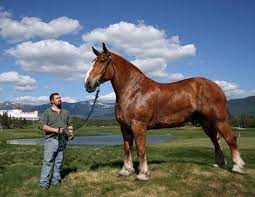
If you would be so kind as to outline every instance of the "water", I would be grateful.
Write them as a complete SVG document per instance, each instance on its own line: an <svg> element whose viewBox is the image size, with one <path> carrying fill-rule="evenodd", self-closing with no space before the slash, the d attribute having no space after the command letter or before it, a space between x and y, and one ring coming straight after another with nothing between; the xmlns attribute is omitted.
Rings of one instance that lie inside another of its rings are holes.
<svg viewBox="0 0 255 197"><path fill-rule="evenodd" d="M99 135L97 136L79 136L74 138L76 139L67 142L68 145L74 145L78 146L93 145L99 146L110 145L118 145L123 144L123 139L121 135ZM7 143L10 144L30 145L44 144L44 138L36 138L32 139L22 139L8 140ZM152 144L159 143L171 140L175 139L174 138L174 137L166 135L148 135L147 138L147 142L148 144Z"/></svg>

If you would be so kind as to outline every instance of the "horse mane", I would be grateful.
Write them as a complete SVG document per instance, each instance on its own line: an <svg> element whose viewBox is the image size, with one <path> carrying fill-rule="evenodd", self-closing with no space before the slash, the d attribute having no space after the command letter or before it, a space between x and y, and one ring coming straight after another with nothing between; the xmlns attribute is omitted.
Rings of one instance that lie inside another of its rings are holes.
<svg viewBox="0 0 255 197"><path fill-rule="evenodd" d="M115 60L116 61L121 62L123 67L131 69L131 70L136 71L140 74L144 75L146 78L146 75L136 66L126 59L120 55L114 52L110 52L111 58L112 56L113 64Z"/></svg>

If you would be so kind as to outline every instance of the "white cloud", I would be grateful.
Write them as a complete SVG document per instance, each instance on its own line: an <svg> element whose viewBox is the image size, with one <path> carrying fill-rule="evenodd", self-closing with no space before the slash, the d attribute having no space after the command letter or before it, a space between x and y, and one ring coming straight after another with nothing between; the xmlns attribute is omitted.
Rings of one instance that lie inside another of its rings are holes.
<svg viewBox="0 0 255 197"><path fill-rule="evenodd" d="M98 101L103 102L114 102L116 98L115 92L112 92L104 95L100 95L99 93ZM87 100L94 100L95 96L93 95L89 95L84 98Z"/></svg>
<svg viewBox="0 0 255 197"><path fill-rule="evenodd" d="M64 16L52 20L48 22L41 21L43 20L36 17L23 17L20 21L12 19L11 13L10 13L2 8L0 8L0 35L9 41L14 42L18 42L36 37L45 38L55 38L65 34L68 34L79 30L81 27L78 20L72 19Z"/></svg>
<svg viewBox="0 0 255 197"><path fill-rule="evenodd" d="M79 101L78 100L74 98L67 96L63 97L61 97L62 102L74 103Z"/></svg>
<svg viewBox="0 0 255 197"><path fill-rule="evenodd" d="M136 59L131 62L138 67L144 72L149 75L153 77L167 77L167 72L165 70L167 66L165 60L162 58L149 58L145 59Z"/></svg>
<svg viewBox="0 0 255 197"><path fill-rule="evenodd" d="M137 66L144 72L151 76L160 77L165 77L169 75L166 72L167 63L168 63L174 60L190 56L194 56L196 53L196 48L194 44L182 45L180 43L179 36L168 37L164 31L151 26L140 23L136 24L124 22L118 22L120 23L113 24L106 28L99 28L95 29L88 33L85 33L82 37L85 42L92 43L96 43L101 42L110 43L116 50L125 55L130 56L132 62Z"/></svg>
<svg viewBox="0 0 255 197"><path fill-rule="evenodd" d="M247 90L241 89L239 85L235 83L222 80L218 80L214 81L216 83L222 88L228 99L242 98L250 96L255 96L255 90Z"/></svg>
<svg viewBox="0 0 255 197"><path fill-rule="evenodd" d="M65 77L62 79L74 79L85 76L85 71L89 68L92 57L91 49L88 49L88 45L83 45L79 48L65 41L51 39L49 40L44 40L37 42L30 42L32 41L22 43L13 48L6 50L7 54L11 55L17 59L17 63L22 66L25 70L33 72L42 72L46 73L55 74L61 77Z"/></svg>
<svg viewBox="0 0 255 197"><path fill-rule="evenodd" d="M49 96L37 96L39 97L31 96L20 96L22 97L18 97L14 99L14 101L20 103L33 105L37 105L49 103ZM72 103L79 102L74 98L70 97L66 96L67 97L61 97L62 102L65 102Z"/></svg>
<svg viewBox="0 0 255 197"><path fill-rule="evenodd" d="M45 96L40 96L36 97L30 96L20 96L22 97L18 97L13 100L16 102L26 104L36 105L41 104L49 103L49 97Z"/></svg>
<svg viewBox="0 0 255 197"><path fill-rule="evenodd" d="M172 73L168 75L168 79L171 81L176 81L181 80L185 78L187 78L181 73Z"/></svg>
<svg viewBox="0 0 255 197"><path fill-rule="evenodd" d="M216 83L222 88L224 92L228 92L233 91L239 89L239 86L237 84L230 82L228 82L223 80L219 81L221 80L216 80L215 83Z"/></svg>
<svg viewBox="0 0 255 197"><path fill-rule="evenodd" d="M21 91L31 91L35 89L36 87L36 80L27 75L22 75L15 71L8 71L10 72L6 72L0 73L0 83L9 83L14 84L14 90Z"/></svg>
<svg viewBox="0 0 255 197"><path fill-rule="evenodd" d="M113 92L110 93L105 95L99 96L98 100L104 102L111 102L115 101L116 97L115 93Z"/></svg>
<svg viewBox="0 0 255 197"><path fill-rule="evenodd" d="M94 29L83 36L85 43L78 47L75 46L65 41L51 39L34 42L29 41L17 45L17 46L5 51L10 55L17 59L17 64L21 65L25 70L35 72L41 72L53 74L63 77L66 79L75 79L83 77L91 64L91 60L94 58L94 54L92 53L91 46L99 42L104 41L112 45L112 49L123 54L123 56L128 58L146 74L152 77L164 77L171 80L171 74L166 72L167 64L172 60L195 55L196 49L193 44L181 46L178 36L167 37L167 36L163 30L160 30L152 26L148 26L144 24L135 24L123 22L115 24L111 25L107 28Z"/></svg>

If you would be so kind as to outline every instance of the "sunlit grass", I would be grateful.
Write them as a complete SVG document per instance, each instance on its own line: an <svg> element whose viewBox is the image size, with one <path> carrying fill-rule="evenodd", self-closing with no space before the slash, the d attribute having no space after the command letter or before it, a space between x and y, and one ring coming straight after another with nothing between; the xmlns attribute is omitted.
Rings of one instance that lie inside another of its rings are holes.
<svg viewBox="0 0 255 197"><path fill-rule="evenodd" d="M223 142L224 153L228 162L225 168L216 168L212 167L214 160L214 149L208 137L202 132L200 128L183 128L181 129L166 129L154 131L149 131L149 134L169 134L175 136L176 140L158 144L148 145L147 151L147 155L151 172L151 179L146 182L137 181L135 174L128 177L118 177L118 171L120 170L123 160L123 147L119 145L115 146L95 147L90 146L82 147L68 147L65 156L64 168L66 175L61 185L57 187L53 187L46 191L41 191L38 184L41 165L41 161L43 156L43 146L39 145L35 146L31 145L9 145L4 143L8 139L21 138L42 137L39 131L32 129L27 131L21 130L4 130L0 135L0 196L140 196L251 196L255 195L255 129L248 129L240 131L240 137L238 141L242 156L246 163L246 172L244 176L236 174L230 172L231 164L230 152L228 147ZM83 128L79 133L81 135L94 135L100 133L107 133L120 134L119 128L113 127L104 128L102 127ZM137 169L138 161L135 150L134 153L135 169Z"/></svg>

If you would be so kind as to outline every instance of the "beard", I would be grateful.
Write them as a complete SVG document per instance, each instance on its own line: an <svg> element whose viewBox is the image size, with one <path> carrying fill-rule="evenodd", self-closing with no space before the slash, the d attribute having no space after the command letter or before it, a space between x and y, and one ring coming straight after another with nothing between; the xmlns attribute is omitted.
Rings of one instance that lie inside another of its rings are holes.
<svg viewBox="0 0 255 197"><path fill-rule="evenodd" d="M62 106L61 107L62 103L61 102L60 103L56 105L60 110Z"/></svg>

